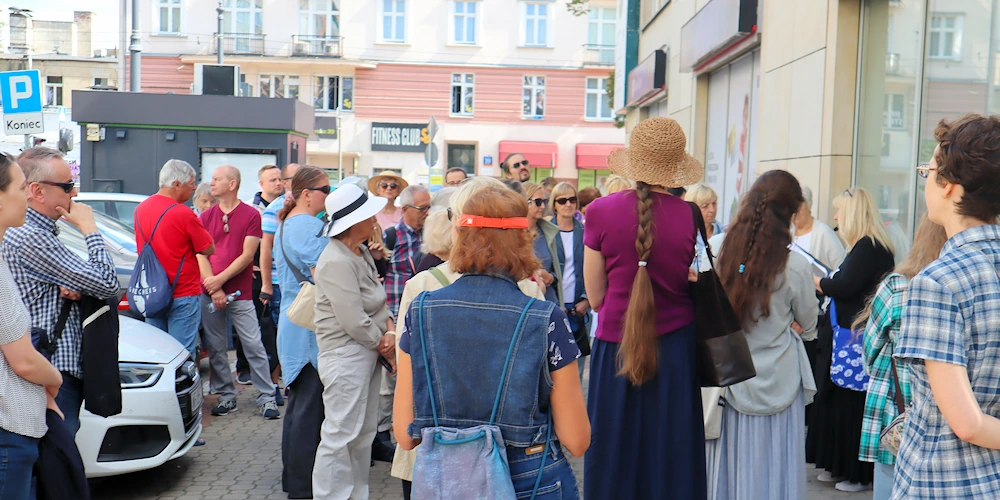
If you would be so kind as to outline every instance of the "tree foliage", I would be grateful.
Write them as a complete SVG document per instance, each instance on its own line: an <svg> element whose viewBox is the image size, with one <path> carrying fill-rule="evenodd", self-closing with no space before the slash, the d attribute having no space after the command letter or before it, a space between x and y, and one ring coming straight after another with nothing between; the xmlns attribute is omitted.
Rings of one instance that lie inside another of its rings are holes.
<svg viewBox="0 0 1000 500"><path fill-rule="evenodd" d="M575 16L579 16L586 15L589 11L588 4L589 0L568 0L566 6L568 11Z"/></svg>

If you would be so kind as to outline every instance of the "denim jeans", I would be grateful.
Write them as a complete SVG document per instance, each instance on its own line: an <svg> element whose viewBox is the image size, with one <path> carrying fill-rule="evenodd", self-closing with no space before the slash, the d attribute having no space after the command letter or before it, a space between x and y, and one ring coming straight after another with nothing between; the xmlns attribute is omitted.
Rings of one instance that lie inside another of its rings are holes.
<svg viewBox="0 0 1000 500"><path fill-rule="evenodd" d="M579 499L579 493L577 481L570 465L558 441L553 436L536 498L536 500L541 500L549 498L558 499ZM528 498L536 482L543 453L539 452L529 455L526 452L529 448L519 448L507 447L508 460L513 483L518 498Z"/></svg>
<svg viewBox="0 0 1000 500"><path fill-rule="evenodd" d="M874 471L873 500L887 500L891 497L894 479L895 466L880 463L876 463Z"/></svg>
<svg viewBox="0 0 1000 500"><path fill-rule="evenodd" d="M180 342L193 357L197 359L197 347L198 333L201 322L201 301L199 296L176 297L169 311L163 316L155 318L147 318L147 323L166 332Z"/></svg>
<svg viewBox="0 0 1000 500"><path fill-rule="evenodd" d="M82 380L62 371L63 381L55 401L65 417L66 428L75 436L80 427L80 410L84 399L83 384Z"/></svg>
<svg viewBox="0 0 1000 500"><path fill-rule="evenodd" d="M39 439L25 436L2 429L0 429L0 500L26 500L30 498L33 467L39 456Z"/></svg>

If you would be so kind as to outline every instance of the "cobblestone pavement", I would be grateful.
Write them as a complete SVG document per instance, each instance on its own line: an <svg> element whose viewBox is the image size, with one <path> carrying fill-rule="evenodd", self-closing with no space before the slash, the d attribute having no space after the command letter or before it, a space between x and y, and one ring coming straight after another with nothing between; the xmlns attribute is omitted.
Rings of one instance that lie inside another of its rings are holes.
<svg viewBox="0 0 1000 500"><path fill-rule="evenodd" d="M236 385L240 392L238 399L239 411L223 417L212 417L209 412L218 396L206 396L203 422L204 430L202 436L207 442L206 446L193 448L187 455L151 470L92 481L92 497L97 500L180 500L209 499L234 500L257 499L286 499L281 487L280 441L282 420L264 421L260 415L253 400L254 392L251 386ZM398 500L402 498L400 481L389 476L389 464L377 462L370 472L370 500ZM809 500L859 500L871 498L871 492L851 494L836 491L832 485L820 483L814 479L817 474L810 466L807 473ZM583 459L571 459L576 475L582 486ZM207 381L207 365L203 365L202 374Z"/></svg>

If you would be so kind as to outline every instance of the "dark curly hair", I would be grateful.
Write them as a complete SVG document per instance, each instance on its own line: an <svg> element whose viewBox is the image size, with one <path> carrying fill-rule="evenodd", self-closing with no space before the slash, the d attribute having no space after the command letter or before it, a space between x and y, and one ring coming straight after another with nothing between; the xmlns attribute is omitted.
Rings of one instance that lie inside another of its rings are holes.
<svg viewBox="0 0 1000 500"><path fill-rule="evenodd" d="M939 143L934 159L937 164L936 181L939 186L943 186L946 182L961 185L965 192L957 207L959 215L994 224L1000 212L1000 117L970 114L953 121L942 119L934 132Z"/></svg>

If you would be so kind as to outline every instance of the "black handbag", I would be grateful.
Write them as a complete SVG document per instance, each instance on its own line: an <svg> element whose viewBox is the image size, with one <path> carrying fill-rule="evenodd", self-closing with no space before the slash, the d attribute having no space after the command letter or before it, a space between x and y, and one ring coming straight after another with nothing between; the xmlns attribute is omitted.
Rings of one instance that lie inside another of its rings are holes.
<svg viewBox="0 0 1000 500"><path fill-rule="evenodd" d="M753 378L756 373L750 350L746 340L746 335L715 271L714 259L708 240L704 221L699 207L690 202L697 236L699 232L705 244L705 250L712 269L698 273L698 281L692 284L692 293L695 309L696 347L697 364L702 387L726 387Z"/></svg>

